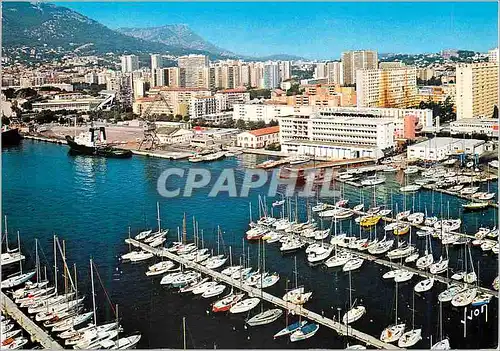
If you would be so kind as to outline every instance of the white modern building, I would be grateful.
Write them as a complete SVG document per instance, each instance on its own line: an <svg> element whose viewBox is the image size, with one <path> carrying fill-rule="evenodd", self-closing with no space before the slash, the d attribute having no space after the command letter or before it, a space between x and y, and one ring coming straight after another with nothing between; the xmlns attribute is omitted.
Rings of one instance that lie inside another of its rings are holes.
<svg viewBox="0 0 500 351"><path fill-rule="evenodd" d="M496 138L498 139L499 135L499 123L498 119L488 118L480 119L472 118L467 119L463 119L451 122L450 125L450 134L483 134L489 137Z"/></svg>
<svg viewBox="0 0 500 351"><path fill-rule="evenodd" d="M156 69L163 68L163 59L162 55L158 54L152 54L151 57L151 70Z"/></svg>
<svg viewBox="0 0 500 351"><path fill-rule="evenodd" d="M273 120L278 120L282 116L292 115L296 112L311 114L314 110L314 106L297 106L278 104L273 104L249 103L247 104L235 104L233 107L233 119L237 120L241 119L245 121L264 121L265 123L269 123Z"/></svg>
<svg viewBox="0 0 500 351"><path fill-rule="evenodd" d="M121 69L123 73L127 73L132 72L138 69L139 69L139 64L138 57L135 55L125 55L121 57Z"/></svg>
<svg viewBox="0 0 500 351"><path fill-rule="evenodd" d="M498 47L494 49L488 51L488 62L500 63L499 62L499 49Z"/></svg>
<svg viewBox="0 0 500 351"><path fill-rule="evenodd" d="M158 139L159 137L160 144L169 144L167 145L176 144L189 144L194 135L194 131L180 128L168 128L162 127L164 128L158 128L157 133Z"/></svg>
<svg viewBox="0 0 500 351"><path fill-rule="evenodd" d="M368 157L378 159L384 156L384 151L394 148L394 123L392 119L381 118L325 116L315 113L307 115L296 114L279 118L280 132L280 142L283 152L325 157L335 159Z"/></svg>
<svg viewBox="0 0 500 351"><path fill-rule="evenodd" d="M440 161L445 159L453 155L463 154L474 155L480 155L484 152L484 148L486 143L484 140L443 137L436 137L414 145L408 146L407 151L407 158L410 160L417 160Z"/></svg>
<svg viewBox="0 0 500 351"><path fill-rule="evenodd" d="M277 63L267 63L264 65L263 76L263 87L266 89L272 89L278 87L279 87L280 80L279 75L279 67Z"/></svg>
<svg viewBox="0 0 500 351"><path fill-rule="evenodd" d="M207 123L214 124L214 125L219 124L225 123L233 119L233 112L231 111L224 111L226 112L221 112L209 114L204 115L203 118Z"/></svg>

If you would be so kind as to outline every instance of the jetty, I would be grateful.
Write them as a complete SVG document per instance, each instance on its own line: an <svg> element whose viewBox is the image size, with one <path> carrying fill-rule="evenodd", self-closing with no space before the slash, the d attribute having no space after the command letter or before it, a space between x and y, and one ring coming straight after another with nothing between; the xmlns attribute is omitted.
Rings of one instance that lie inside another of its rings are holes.
<svg viewBox="0 0 500 351"><path fill-rule="evenodd" d="M451 196L455 196L469 201L478 201L480 200L473 199L472 196L468 195L464 195L457 192L453 192L446 189L444 189L437 187L433 185L422 185L422 189L423 188L430 191L435 191L443 193ZM490 175L486 180L481 180L482 182L493 181L498 179L498 177L494 175ZM496 208L498 208L498 204L497 201L487 201L489 206Z"/></svg>
<svg viewBox="0 0 500 351"><path fill-rule="evenodd" d="M4 313L14 319L26 332L30 334L31 340L33 342L37 342L41 344L43 348L48 349L63 349L63 347L58 343L45 331L36 324L21 311L11 299L2 292L0 294L2 309Z"/></svg>
<svg viewBox="0 0 500 351"><path fill-rule="evenodd" d="M319 324L327 327L335 331L340 335L347 335L360 341L368 345L381 349L400 349L397 346L387 343L382 342L377 338L331 319L309 310L300 305L296 305L268 293L264 292L257 288L248 286L241 281L232 278L216 271L209 269L202 265L186 259L181 256L171 253L164 249L154 248L146 244L133 239L127 239L128 243L145 251L152 253L157 256L166 258L211 277L218 281L223 282L233 287L246 292L251 296L260 297L264 300L272 304L293 312Z"/></svg>

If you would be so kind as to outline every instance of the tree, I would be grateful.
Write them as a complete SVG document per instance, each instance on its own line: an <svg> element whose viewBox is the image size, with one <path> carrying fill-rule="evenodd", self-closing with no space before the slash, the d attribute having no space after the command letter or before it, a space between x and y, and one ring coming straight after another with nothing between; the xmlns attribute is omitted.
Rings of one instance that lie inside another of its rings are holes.
<svg viewBox="0 0 500 351"><path fill-rule="evenodd" d="M15 90L13 88L9 88L3 91L4 94L7 99L11 99L15 97Z"/></svg>
<svg viewBox="0 0 500 351"><path fill-rule="evenodd" d="M16 97L21 98L25 98L37 96L37 91L31 88L22 88L24 89L19 89L16 93Z"/></svg>
<svg viewBox="0 0 500 351"><path fill-rule="evenodd" d="M9 125L10 123L10 119L8 117L4 116L2 116L2 125Z"/></svg>
<svg viewBox="0 0 500 351"><path fill-rule="evenodd" d="M271 120L268 125L270 127L274 126L278 126L279 124L280 123L276 120Z"/></svg>
<svg viewBox="0 0 500 351"><path fill-rule="evenodd" d="M262 120L258 121L257 121L252 129L259 129L264 128L266 127L266 123Z"/></svg>
<svg viewBox="0 0 500 351"><path fill-rule="evenodd" d="M499 106L495 105L493 111L492 118L497 119L498 119L499 111L498 112L498 107Z"/></svg>
<svg viewBox="0 0 500 351"><path fill-rule="evenodd" d="M246 124L244 120L240 119L236 121L235 127L238 129L242 129L242 130L246 129Z"/></svg>
<svg viewBox="0 0 500 351"><path fill-rule="evenodd" d="M190 120L190 116L188 115L185 116L181 119L185 122L189 122Z"/></svg>
<svg viewBox="0 0 500 351"><path fill-rule="evenodd" d="M253 130L257 129L256 126L256 122L252 121L248 121L246 124L246 128L249 130Z"/></svg>

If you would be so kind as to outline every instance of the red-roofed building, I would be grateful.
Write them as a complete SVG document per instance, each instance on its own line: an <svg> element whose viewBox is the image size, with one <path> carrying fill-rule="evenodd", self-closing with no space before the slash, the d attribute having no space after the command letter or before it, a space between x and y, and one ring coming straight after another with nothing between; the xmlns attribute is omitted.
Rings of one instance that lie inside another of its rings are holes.
<svg viewBox="0 0 500 351"><path fill-rule="evenodd" d="M237 146L241 147L250 148L263 148L270 144L279 143L279 126L272 126L274 127L269 127L250 131L246 131L237 135Z"/></svg>

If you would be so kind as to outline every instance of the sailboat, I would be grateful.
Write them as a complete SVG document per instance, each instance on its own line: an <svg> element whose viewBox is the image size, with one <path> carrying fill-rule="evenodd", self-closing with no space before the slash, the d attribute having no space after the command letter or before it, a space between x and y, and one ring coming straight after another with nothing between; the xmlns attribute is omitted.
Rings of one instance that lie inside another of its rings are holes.
<svg viewBox="0 0 500 351"><path fill-rule="evenodd" d="M467 274L467 270L466 268L466 273L463 279L465 283L474 283L477 281L477 277L475 272L471 254L470 247L468 244L467 247L469 255L470 262L470 266L472 266L472 272L468 272Z"/></svg>
<svg viewBox="0 0 500 351"><path fill-rule="evenodd" d="M295 255L295 289L289 291L283 296L283 300L286 302L290 302L295 304L298 305L302 305L309 300L312 295L312 292L305 292L305 288L303 287L298 287L298 282L297 273L298 275L297 266L297 259Z"/></svg>
<svg viewBox="0 0 500 351"><path fill-rule="evenodd" d="M425 250L423 256L417 259L416 263L416 267L421 270L426 269L433 264L434 258L432 252L432 246L430 243L430 236L427 235L425 238L426 242Z"/></svg>
<svg viewBox="0 0 500 351"><path fill-rule="evenodd" d="M380 338L381 341L388 343L397 341L403 334L405 329L405 325L404 323L398 324L397 312L398 310L398 284L396 281L396 285L395 312L396 310L395 317L395 322L394 324L389 326L382 331Z"/></svg>
<svg viewBox="0 0 500 351"><path fill-rule="evenodd" d="M304 340L314 336L319 329L319 325L315 323L311 323L303 326L295 331L291 334L290 335L290 341L293 342Z"/></svg>
<svg viewBox="0 0 500 351"><path fill-rule="evenodd" d="M6 279L3 279L0 285L2 289L7 288L12 288L20 285L24 283L30 279L35 275L36 271L32 271L24 273L23 274L22 265L22 260L18 260L20 269L19 273ZM19 231L17 232L18 236L18 243L19 253L21 250L20 239L19 235Z"/></svg>
<svg viewBox="0 0 500 351"><path fill-rule="evenodd" d="M16 249L11 250L8 246L8 238L7 221L7 217L5 214L4 218L5 222L5 235L4 235L6 243L6 251L5 253L1 253L0 265L3 267L17 262L25 259L25 256L21 254L20 247ZM0 243L0 250L1 248L1 241Z"/></svg>
<svg viewBox="0 0 500 351"><path fill-rule="evenodd" d="M448 338L443 338L443 333L442 326L443 322L442 311L442 304L440 301L439 306L439 310L440 330L440 341L439 341L431 346L431 350L449 350L450 348L450 344ZM432 345L432 340L431 343Z"/></svg>
<svg viewBox="0 0 500 351"><path fill-rule="evenodd" d="M415 329L415 295L413 292L413 297L412 320L412 328L411 330L406 332L399 338L398 342L398 346L402 348L410 347L414 345L419 341L422 339L421 332L422 334L422 329Z"/></svg>
<svg viewBox="0 0 500 351"><path fill-rule="evenodd" d="M366 312L366 308L365 307L360 305L353 307L352 298L351 277L351 273L349 270L349 302L350 310L344 314L343 319L342 319L344 324L349 324L354 322L361 318Z"/></svg>

